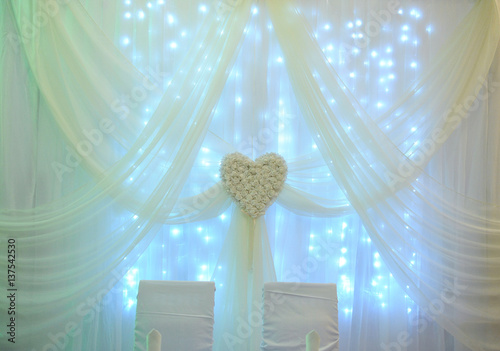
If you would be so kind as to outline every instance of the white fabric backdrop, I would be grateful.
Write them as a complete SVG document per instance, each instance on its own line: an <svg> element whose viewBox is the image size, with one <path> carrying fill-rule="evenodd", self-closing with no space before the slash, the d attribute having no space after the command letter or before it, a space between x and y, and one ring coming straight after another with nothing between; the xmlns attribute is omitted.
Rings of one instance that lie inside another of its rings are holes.
<svg viewBox="0 0 500 351"><path fill-rule="evenodd" d="M11 1L2 3L1 69L1 240L16 239L16 345L3 334L0 344L21 349L131 349L135 293L139 279L209 280L215 274L219 297L228 306L256 308L260 282L270 280L338 283L342 350L384 349L435 350L478 350L498 350L500 258L498 198L498 59L494 58L499 38L498 10L493 1L369 2L280 1L266 2L236 1L209 2L153 1L59 1ZM269 151L281 153L289 163L288 183L277 201L255 228L254 263L234 249L246 245L249 220L235 209L217 184L220 157L234 149L254 157ZM247 335L234 335L242 340L238 349L254 349L259 336L257 326ZM216 329L234 323L240 315L217 311ZM259 273L253 286L235 269L248 270L248 265ZM1 252L1 267L7 272L7 252ZM2 304L1 317L7 319L6 305Z"/></svg>

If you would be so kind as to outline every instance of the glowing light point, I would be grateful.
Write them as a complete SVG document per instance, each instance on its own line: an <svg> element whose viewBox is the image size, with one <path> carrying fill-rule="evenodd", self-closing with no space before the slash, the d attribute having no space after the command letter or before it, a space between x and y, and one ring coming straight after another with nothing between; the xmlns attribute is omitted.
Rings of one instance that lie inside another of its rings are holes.
<svg viewBox="0 0 500 351"><path fill-rule="evenodd" d="M171 47L169 48L176 49L178 46L179 45L175 42L171 42L169 46Z"/></svg>
<svg viewBox="0 0 500 351"><path fill-rule="evenodd" d="M421 17L421 16L420 12L414 9L410 12L410 15L414 16L417 19Z"/></svg>

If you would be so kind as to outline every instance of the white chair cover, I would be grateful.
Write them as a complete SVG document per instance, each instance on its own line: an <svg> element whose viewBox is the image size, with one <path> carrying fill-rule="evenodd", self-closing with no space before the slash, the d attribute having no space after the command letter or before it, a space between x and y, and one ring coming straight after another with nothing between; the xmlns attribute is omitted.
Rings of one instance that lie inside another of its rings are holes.
<svg viewBox="0 0 500 351"><path fill-rule="evenodd" d="M147 335L154 327L161 335L161 351L177 351L181 350L198 351L212 351L213 339L214 311L214 302L215 286L214 282L151 281L141 280L139 286L137 303L134 351L147 351Z"/></svg>
<svg viewBox="0 0 500 351"><path fill-rule="evenodd" d="M159 331L155 329L153 329L148 333L147 338L147 351L161 351L161 335Z"/></svg>
<svg viewBox="0 0 500 351"><path fill-rule="evenodd" d="M320 345L320 337L318 333L314 330L312 331L306 335L306 351L319 351ZM147 350L150 351L152 350Z"/></svg>
<svg viewBox="0 0 500 351"><path fill-rule="evenodd" d="M320 351L339 351L338 308L336 284L290 283L265 283L263 293L263 339L261 345L261 350L272 351L302 351L306 349L306 336L312 329L319 334L321 341Z"/></svg>

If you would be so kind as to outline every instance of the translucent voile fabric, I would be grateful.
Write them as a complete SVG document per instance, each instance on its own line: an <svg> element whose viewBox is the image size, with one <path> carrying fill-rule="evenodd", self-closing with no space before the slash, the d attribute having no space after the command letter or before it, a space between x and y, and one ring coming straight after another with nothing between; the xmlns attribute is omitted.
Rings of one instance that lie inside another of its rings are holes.
<svg viewBox="0 0 500 351"><path fill-rule="evenodd" d="M258 350L259 327L255 320L263 282L293 280L338 283L342 350L360 350L368 348L422 350L497 350L500 343L500 223L498 181L498 59L495 55L500 34L498 7L494 1L429 3L429 8L418 8L419 2L272 1L170 2L96 2L62 1L10 1L1 3L1 203L0 222L2 245L15 238L16 344L2 331L0 345L9 349L131 349L130 313L121 300L132 284L119 280L137 263L152 279L216 279L215 349ZM286 186L266 216L254 221L234 207L217 182L218 162L224 154L237 150L254 157L268 151L283 153L290 167ZM424 62L403 64L409 53L388 44L417 37L418 24L411 34L406 21L423 15L426 20L425 33L438 28L446 42L413 39L412 47L428 46L414 55ZM371 64L382 68L395 65L401 81L393 85L378 85L396 77L370 69L362 82L346 82ZM384 278L367 267L373 257L380 256L390 272L386 286L370 297ZM8 304L1 304L2 325L8 325ZM382 55L382 50L400 60L369 61ZM2 271L8 271L8 253L0 252ZM342 28L359 28L351 41ZM390 296L382 304L367 306L382 295ZM189 259L208 273L198 276ZM396 91L382 100L384 89ZM119 20L138 16L133 24ZM7 291L9 280L2 280L2 290ZM130 30L133 35L124 37L120 31ZM193 233L205 233L201 242Z"/></svg>

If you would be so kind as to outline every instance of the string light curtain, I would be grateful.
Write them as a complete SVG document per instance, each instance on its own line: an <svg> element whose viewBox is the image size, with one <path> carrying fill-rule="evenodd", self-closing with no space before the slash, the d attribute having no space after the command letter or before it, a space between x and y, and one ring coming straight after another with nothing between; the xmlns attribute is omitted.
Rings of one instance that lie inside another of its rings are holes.
<svg viewBox="0 0 500 351"><path fill-rule="evenodd" d="M500 33L498 9L494 1L415 2L375 1L272 1L127 1L107 2L62 1L2 2L1 79L2 241L15 246L15 280L3 280L3 289L15 288L15 344L2 332L1 346L22 349L132 349L136 286L139 279L216 280L216 349L258 350L260 328L254 317L260 307L259 286L267 280L338 283L342 349L467 350L498 350L500 257L498 197L498 86L496 50ZM267 152L279 152L288 163L288 179L276 203L253 226L220 188L219 160L234 150L255 158ZM8 251L1 252L2 269L8 271ZM2 304L2 320L9 317L9 306ZM255 279L248 285L248 273Z"/></svg>

